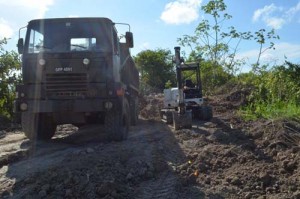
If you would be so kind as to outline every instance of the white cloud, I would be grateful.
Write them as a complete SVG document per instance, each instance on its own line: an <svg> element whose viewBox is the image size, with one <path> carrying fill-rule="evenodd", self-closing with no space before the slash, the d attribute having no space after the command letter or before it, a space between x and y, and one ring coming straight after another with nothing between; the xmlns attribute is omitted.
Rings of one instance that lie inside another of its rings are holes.
<svg viewBox="0 0 300 199"><path fill-rule="evenodd" d="M0 39L6 37L4 38L8 38L12 37L14 31L13 31L12 27L9 26L8 21L7 23L4 19L0 18L0 31L1 29L0 35Z"/></svg>
<svg viewBox="0 0 300 199"><path fill-rule="evenodd" d="M267 26L271 27L275 29L281 29L286 22L286 20L282 18L276 17L270 17L263 20L266 22Z"/></svg>
<svg viewBox="0 0 300 199"><path fill-rule="evenodd" d="M176 0L178 1L171 2L166 5L164 10L160 17L161 20L168 24L188 24L198 19L199 15L199 9L202 2L202 0Z"/></svg>
<svg viewBox="0 0 300 199"><path fill-rule="evenodd" d="M300 44L292 44L284 42L280 43L275 46L278 53L282 54L288 58L289 61L289 59L293 60L297 60L300 61Z"/></svg>
<svg viewBox="0 0 300 199"><path fill-rule="evenodd" d="M54 0L4 0L0 0L1 14L1 18L0 22L1 26L1 31L0 37L4 37L2 36L5 35L13 36L12 35L17 33L20 27L22 27L26 25L29 20L38 18L42 18L46 15L45 14L49 7L50 6L54 4ZM1 32L5 30L4 34Z"/></svg>
<svg viewBox="0 0 300 199"><path fill-rule="evenodd" d="M296 6L289 9L286 13L287 17L291 20L294 16L295 15L300 11L300 1Z"/></svg>
<svg viewBox="0 0 300 199"><path fill-rule="evenodd" d="M145 42L138 48L142 50L146 50L150 49L150 43L149 42Z"/></svg>
<svg viewBox="0 0 300 199"><path fill-rule="evenodd" d="M272 4L270 5L264 7L264 8L256 10L254 13L252 20L255 22L261 20L265 23L266 23L266 25L275 29L280 29L285 24L287 19L282 14L283 8L275 6L276 5ZM281 14L281 16L276 16L277 12Z"/></svg>
<svg viewBox="0 0 300 199"><path fill-rule="evenodd" d="M253 15L252 20L254 22L260 21L260 20L266 24L268 26L275 29L280 29L286 24L292 21L296 14L300 12L300 1L298 4L293 7L286 9L276 6L273 4L264 7L255 11Z"/></svg>
<svg viewBox="0 0 300 199"><path fill-rule="evenodd" d="M2 8L4 7L8 7L13 8L13 9L9 11L16 10L23 10L23 12L19 13L17 13L13 12L18 15L21 14L30 12L32 16L36 18L40 18L44 16L45 12L47 11L49 6L53 5L54 1L52 0L13 0L15 1L0 0L0 4Z"/></svg>
<svg viewBox="0 0 300 199"><path fill-rule="evenodd" d="M296 63L300 63L300 44L294 44L283 42L282 42L275 45L275 50L269 50L267 51L263 54L262 55L260 59L261 64L267 64L265 63L274 64L280 64L284 62L286 57L288 61L294 62ZM259 52L258 48L253 50L246 51L244 52L238 53L237 58L239 59L243 59L247 60L248 64L252 64L256 62L258 57Z"/></svg>
<svg viewBox="0 0 300 199"><path fill-rule="evenodd" d="M270 4L272 5L266 6L264 8L256 10L254 13L253 17L253 21L257 21L261 18L259 17L264 17L269 16L274 12L276 11L276 6L274 4Z"/></svg>

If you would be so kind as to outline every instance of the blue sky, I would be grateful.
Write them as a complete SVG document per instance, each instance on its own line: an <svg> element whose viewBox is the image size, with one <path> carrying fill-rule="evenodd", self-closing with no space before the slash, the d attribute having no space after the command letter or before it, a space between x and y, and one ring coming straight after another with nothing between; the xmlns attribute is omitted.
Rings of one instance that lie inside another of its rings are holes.
<svg viewBox="0 0 300 199"><path fill-rule="evenodd" d="M201 6L207 3L207 0L148 0L146 1L136 0L42 0L0 0L1 13L0 14L0 38L6 37L10 38L9 43L5 48L8 50L16 50L15 44L17 43L19 28L25 26L29 20L37 18L78 17L106 17L110 18L115 22L125 22L131 24L131 30L134 34L135 48L131 50L134 55L143 50L149 49L154 50L160 48L173 50L174 46L178 46L177 39L183 35L192 35L199 22L207 17L200 9ZM300 0L224 0L227 6L227 11L233 18L226 25L233 26L240 31L256 31L263 28L268 30L275 29L276 33L280 36L280 40L275 41L276 50L270 50L263 54L262 58L265 62L276 63L282 62L285 56L291 61L295 63L300 63ZM258 52L258 45L254 42L243 42L239 45L238 52L238 56L246 59L249 65L257 58Z"/></svg>

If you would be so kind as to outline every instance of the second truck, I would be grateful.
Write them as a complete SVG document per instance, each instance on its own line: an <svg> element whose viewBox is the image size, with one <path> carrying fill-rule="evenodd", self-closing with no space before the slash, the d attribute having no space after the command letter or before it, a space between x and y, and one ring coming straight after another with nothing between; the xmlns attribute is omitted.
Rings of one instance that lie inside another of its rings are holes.
<svg viewBox="0 0 300 199"><path fill-rule="evenodd" d="M22 72L23 84L17 86L17 98L15 102L15 111L21 114L21 124L26 136L32 140L39 139L48 140L54 136L57 125L66 123L78 126L93 123L101 123L105 125L105 130L110 136L112 140L123 140L127 138L130 124L134 126L137 122L138 115L139 73L129 52L133 45L133 36L128 25L129 31L124 34L125 41L121 42L114 22L107 18L55 18L33 20L28 23L25 39L19 37L18 50L22 57Z"/></svg>

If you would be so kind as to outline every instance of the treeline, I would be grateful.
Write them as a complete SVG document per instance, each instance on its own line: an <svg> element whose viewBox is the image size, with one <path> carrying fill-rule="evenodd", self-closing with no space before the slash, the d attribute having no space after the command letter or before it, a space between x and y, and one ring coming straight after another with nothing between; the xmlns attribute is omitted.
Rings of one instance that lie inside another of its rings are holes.
<svg viewBox="0 0 300 199"><path fill-rule="evenodd" d="M186 61L199 62L201 66L201 75L204 95L212 95L220 87L227 84L233 84L252 88L248 101L249 103L242 107L240 113L246 119L288 117L300 117L300 101L299 94L300 90L299 79L299 65L287 61L281 65L270 66L261 64L261 58L263 54L270 50L275 50L275 41L281 39L273 30L260 29L254 32L247 31L245 32L238 31L234 26L225 26L232 16L226 12L227 7L223 0L210 0L207 4L201 7L202 12L206 16L196 27L194 35L184 35L176 41L184 49L188 49L189 55L184 54ZM136 63L140 70L141 74L141 92L146 93L152 91L161 91L165 88L172 86L176 86L176 79L175 68L172 68L172 54L170 50L166 49L160 49L156 50L148 50L140 52L135 58ZM251 72L241 74L241 69L245 64L245 60L237 58L238 50L243 41L252 42L257 44L258 53L256 61L251 65L252 69ZM187 74L192 79L196 77L191 74Z"/></svg>
<svg viewBox="0 0 300 199"><path fill-rule="evenodd" d="M287 61L281 65L270 66L266 67L260 63L260 59L263 54L270 50L275 49L275 41L281 38L272 30L261 29L254 32L247 31L243 32L239 31L233 26L227 27L225 22L230 20L232 16L226 12L227 7L223 0L210 0L207 4L201 7L202 12L206 16L198 25L195 30L194 35L184 35L176 41L184 49L188 49L188 53L182 53L186 61L195 62L199 62L201 67L201 75L204 95L212 95L220 87L227 84L233 84L252 88L251 92L248 98L248 104L241 108L240 113L246 119L289 117L300 117L300 65ZM176 75L173 63L173 51L166 49L158 49L156 50L146 50L139 53L134 57L137 66L140 72L140 91L142 95L152 92L162 92L164 88L167 88L176 86ZM11 119L13 118L13 101L15 97L15 86L21 81L20 62L17 52L8 52L3 49L7 41L4 39L0 41L0 116ZM253 42L257 44L258 52L256 61L252 64L252 68L251 72L241 74L241 69L245 64L245 60L237 58L238 50L243 41ZM192 80L196 78L194 74L185 74Z"/></svg>
<svg viewBox="0 0 300 199"><path fill-rule="evenodd" d="M16 93L15 92L15 88L17 84L21 82L21 62L17 53L13 51L7 51L3 48L7 42L6 38L1 40L0 41L0 119L3 120L13 120L14 116L13 109L13 102L15 98Z"/></svg>
<svg viewBox="0 0 300 199"><path fill-rule="evenodd" d="M206 95L214 95L218 91L220 87L231 87L236 86L241 89L246 88L250 88L251 92L247 98L247 104L240 109L240 114L246 119L269 118L293 118L300 117L300 65L293 63L287 61L281 65L274 66L269 69L266 67L255 72L251 71L246 73L232 74L226 70L221 66L209 61L201 60L200 65L201 78L203 89L203 93ZM158 49L160 50L146 50L139 53L135 58L136 63L140 71L141 90L141 94L148 94L152 92L162 92L164 88L176 87L176 74L174 66L172 63L172 54L170 50ZM195 74L187 74L189 79L196 80Z"/></svg>

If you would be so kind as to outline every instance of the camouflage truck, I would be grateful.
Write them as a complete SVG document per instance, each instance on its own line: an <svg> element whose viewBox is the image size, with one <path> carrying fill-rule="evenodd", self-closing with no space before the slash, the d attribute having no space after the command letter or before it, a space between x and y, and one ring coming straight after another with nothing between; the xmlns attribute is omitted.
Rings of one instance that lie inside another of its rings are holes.
<svg viewBox="0 0 300 199"><path fill-rule="evenodd" d="M22 54L22 84L17 86L16 92L15 111L21 114L21 122L24 133L31 140L39 139L46 140L51 139L54 135L58 124L72 124L79 127L86 124L96 123L103 124L106 132L110 135L111 139L120 141L127 138L130 125L136 125L138 116L139 74L129 50L133 47L133 35L128 24L129 30L125 35L118 35L116 24L107 18L54 18L52 19L39 19L30 21L26 27L26 35L24 39L19 37L17 46L19 54Z"/></svg>

